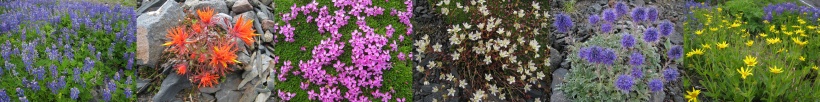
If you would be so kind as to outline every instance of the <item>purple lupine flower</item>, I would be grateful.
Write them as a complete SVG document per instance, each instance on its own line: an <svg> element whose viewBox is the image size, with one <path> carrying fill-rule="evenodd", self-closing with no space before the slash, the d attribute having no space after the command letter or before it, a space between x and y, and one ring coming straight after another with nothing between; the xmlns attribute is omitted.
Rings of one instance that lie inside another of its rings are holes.
<svg viewBox="0 0 820 102"><path fill-rule="evenodd" d="M5 90L6 89L2 89L1 91L0 89L0 101L5 102L11 102L10 96L8 96L8 95Z"/></svg>
<svg viewBox="0 0 820 102"><path fill-rule="evenodd" d="M645 59L642 53L638 52L633 52L635 53L632 53L630 57L629 64L633 66L641 66L643 63Z"/></svg>
<svg viewBox="0 0 820 102"><path fill-rule="evenodd" d="M647 21L651 22L655 22L658 18L658 13L659 15L657 8L653 7L647 7L649 8L644 8L646 9L645 18Z"/></svg>
<svg viewBox="0 0 820 102"><path fill-rule="evenodd" d="M44 80L45 76L44 78L45 74L45 68L43 68L43 66L38 67L40 68L33 69L35 70L34 72L37 76L37 80Z"/></svg>
<svg viewBox="0 0 820 102"><path fill-rule="evenodd" d="M557 30L560 33L565 33L571 29L574 25L573 26L572 18L569 16L563 13L560 13L555 16L556 18L556 19L553 24L553 25Z"/></svg>
<svg viewBox="0 0 820 102"><path fill-rule="evenodd" d="M127 87L124 89L124 93L126 98L130 98L132 93L131 89L129 88L131 87Z"/></svg>
<svg viewBox="0 0 820 102"><path fill-rule="evenodd" d="M102 95L103 99L107 102L111 100L111 92L112 90L107 89L103 89L102 91Z"/></svg>
<svg viewBox="0 0 820 102"><path fill-rule="evenodd" d="M664 79L667 81L673 81L677 80L677 79L679 75L678 71L676 70L678 69L672 68L668 68L664 70L663 73Z"/></svg>
<svg viewBox="0 0 820 102"><path fill-rule="evenodd" d="M613 28L612 23L603 23L601 26L601 31L605 33L610 33L612 30L612 26Z"/></svg>
<svg viewBox="0 0 820 102"><path fill-rule="evenodd" d="M121 79L121 75L122 71L121 69L120 72L114 73L113 80L115 80L119 81Z"/></svg>
<svg viewBox="0 0 820 102"><path fill-rule="evenodd" d="M69 59L73 59L74 56L72 47L67 44L65 45L64 46L64 51L63 49L64 53L63 54L65 58Z"/></svg>
<svg viewBox="0 0 820 102"><path fill-rule="evenodd" d="M634 46L635 42L635 38L630 34L629 33L625 33L622 37L621 42L622 47L626 48L630 48Z"/></svg>
<svg viewBox="0 0 820 102"><path fill-rule="evenodd" d="M106 84L108 89L112 91L113 91L117 90L117 86L114 82L114 80L108 80Z"/></svg>
<svg viewBox="0 0 820 102"><path fill-rule="evenodd" d="M28 83L29 88L30 88L35 91L39 91L40 89L39 83L35 80L30 80L29 85Z"/></svg>
<svg viewBox="0 0 820 102"><path fill-rule="evenodd" d="M21 101L19 102L29 102L28 99L24 96L17 98Z"/></svg>
<svg viewBox="0 0 820 102"><path fill-rule="evenodd" d="M605 9L601 14L603 19L608 23L615 23L615 21L616 21L618 17L615 10L611 8L607 9Z"/></svg>
<svg viewBox="0 0 820 102"><path fill-rule="evenodd" d="M75 87L73 88L71 88L70 91L70 95L71 99L72 99L76 100L79 96L79 90Z"/></svg>
<svg viewBox="0 0 820 102"><path fill-rule="evenodd" d="M633 78L641 79L643 76L643 72L641 68L637 67L633 67L631 72L630 73Z"/></svg>
<svg viewBox="0 0 820 102"><path fill-rule="evenodd" d="M588 18L588 23L592 25L597 24L600 19L601 18L597 15L590 15Z"/></svg>
<svg viewBox="0 0 820 102"><path fill-rule="evenodd" d="M674 24L668 21L666 21L662 22L662 23L658 25L659 33L664 36L667 36L674 32L675 32L674 25Z"/></svg>
<svg viewBox="0 0 820 102"><path fill-rule="evenodd" d="M651 80L647 83L649 87L649 89L653 92L657 92L662 91L663 87L663 84L661 80L656 78Z"/></svg>
<svg viewBox="0 0 820 102"><path fill-rule="evenodd" d="M127 68L127 70L131 70L133 66L135 57L135 53L131 52L130 52L125 53L129 56L124 58L128 59L127 60L126 70Z"/></svg>
<svg viewBox="0 0 820 102"><path fill-rule="evenodd" d="M668 57L671 59L677 59L681 58L683 53L683 48L679 45L675 45L677 46L673 46L667 53Z"/></svg>
<svg viewBox="0 0 820 102"><path fill-rule="evenodd" d="M83 72L87 72L91 71L95 64L95 61L90 59L91 58L86 57L83 66L84 64L83 71Z"/></svg>
<svg viewBox="0 0 820 102"><path fill-rule="evenodd" d="M58 82L55 80L51 81L53 82L47 83L47 89L48 87L50 91L51 89L52 94L57 94L57 93L59 90L57 86Z"/></svg>
<svg viewBox="0 0 820 102"><path fill-rule="evenodd" d="M633 77L626 75L620 75L616 80L615 84L616 88L620 89L621 90L626 93L629 93L627 92L632 91L632 86L635 84L634 79Z"/></svg>
<svg viewBox="0 0 820 102"><path fill-rule="evenodd" d="M623 2L617 2L615 5L615 9L617 13L619 16L619 17L623 16L623 15L628 13L629 7Z"/></svg>
<svg viewBox="0 0 820 102"><path fill-rule="evenodd" d="M80 75L81 73L80 74L80 69L78 68L74 68L73 74L74 82L80 83L84 82L83 81Z"/></svg>
<svg viewBox="0 0 820 102"><path fill-rule="evenodd" d="M655 42L659 39L658 34L658 30L657 32L656 28L652 27L650 28L648 28L644 33L644 37L643 39L647 42Z"/></svg>
<svg viewBox="0 0 820 102"><path fill-rule="evenodd" d="M633 22L637 22L635 23L642 21L646 19L645 17L644 19L646 11L645 12L644 8L638 7L635 8L634 7L631 13L631 16L633 20Z"/></svg>
<svg viewBox="0 0 820 102"><path fill-rule="evenodd" d="M57 69L57 65L56 67L53 63L50 67L51 73L53 78L54 76L56 78L58 75L59 71Z"/></svg>

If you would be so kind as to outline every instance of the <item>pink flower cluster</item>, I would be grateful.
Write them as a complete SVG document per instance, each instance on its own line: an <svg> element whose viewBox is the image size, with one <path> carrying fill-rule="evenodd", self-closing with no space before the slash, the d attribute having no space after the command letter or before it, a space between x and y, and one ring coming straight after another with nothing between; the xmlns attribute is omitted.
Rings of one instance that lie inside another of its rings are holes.
<svg viewBox="0 0 820 102"><path fill-rule="evenodd" d="M333 87L327 88L329 87L321 87L320 89L320 93L316 93L312 90L308 91L308 98L311 100L318 99L319 101L326 102L337 102L342 99L340 89Z"/></svg>
<svg viewBox="0 0 820 102"><path fill-rule="evenodd" d="M385 36L388 38L392 38L392 36L395 31L395 29L391 26L393 25L389 25L384 28L386 29Z"/></svg>
<svg viewBox="0 0 820 102"><path fill-rule="evenodd" d="M307 90L309 86L309 84L305 82L301 82L300 84L300 88L304 90Z"/></svg>
<svg viewBox="0 0 820 102"><path fill-rule="evenodd" d="M279 27L279 33L283 34L285 37L285 41L289 42L293 42L296 40L292 37L294 37L294 34L295 28L291 26L291 23L290 25L289 23L284 26Z"/></svg>
<svg viewBox="0 0 820 102"><path fill-rule="evenodd" d="M283 66L282 66L280 70L281 70L281 72L278 76L278 79L281 81L286 81L287 72L291 69L293 68L291 64L293 63L290 61L285 61Z"/></svg>
<svg viewBox="0 0 820 102"><path fill-rule="evenodd" d="M377 90L372 92L371 95L375 98L381 98L383 102L388 102L392 97L390 93L388 92L382 92L384 93L379 92L378 88Z"/></svg>
<svg viewBox="0 0 820 102"><path fill-rule="evenodd" d="M280 90L278 90L278 96L284 101L288 101L294 97L295 97L295 93L285 92L284 92Z"/></svg>

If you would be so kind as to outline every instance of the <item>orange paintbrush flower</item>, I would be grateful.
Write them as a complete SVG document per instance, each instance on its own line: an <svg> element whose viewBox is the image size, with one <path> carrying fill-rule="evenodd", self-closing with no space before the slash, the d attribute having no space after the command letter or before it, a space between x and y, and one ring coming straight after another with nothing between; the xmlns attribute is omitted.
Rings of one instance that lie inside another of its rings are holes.
<svg viewBox="0 0 820 102"><path fill-rule="evenodd" d="M237 56L235 53L238 50L233 48L236 44L234 43L225 43L223 44L219 44L216 46L214 46L213 52L212 52L210 65L218 69L220 68L224 68L226 70L217 70L220 72L226 71L228 69L227 66L229 64L234 64L240 62L236 60Z"/></svg>
<svg viewBox="0 0 820 102"><path fill-rule="evenodd" d="M181 27L178 27L172 28L167 31L169 33L165 36L169 39L170 39L169 41L163 44L163 46L172 46L172 45L176 47L176 49L178 49L182 50L183 53L185 49L186 48L182 48L188 43L187 40L190 35L185 32L183 27L179 26Z"/></svg>
<svg viewBox="0 0 820 102"><path fill-rule="evenodd" d="M191 28L194 30L195 34L202 33L203 29L204 26L199 25L201 24L195 23L191 25Z"/></svg>
<svg viewBox="0 0 820 102"><path fill-rule="evenodd" d="M198 81L199 83L198 87L211 87L216 84L218 84L218 80L219 76L217 75L212 75L211 73L207 73L207 72L200 75L195 76L194 79L195 77L194 81Z"/></svg>
<svg viewBox="0 0 820 102"><path fill-rule="evenodd" d="M211 19L214 14L214 9L213 9L209 7L205 8L203 9L205 10L197 10L197 14L200 19L201 22L207 25L212 24Z"/></svg>
<svg viewBox="0 0 820 102"><path fill-rule="evenodd" d="M236 37L240 38L242 40L248 45L249 45L254 42L254 38L253 37L258 35L259 34L254 34L255 30L252 29L252 21L254 20L244 20L242 15L240 15L236 23L232 29L231 30L231 34Z"/></svg>
<svg viewBox="0 0 820 102"><path fill-rule="evenodd" d="M187 73L187 65L185 64L179 64L176 66L177 72L178 75L183 75Z"/></svg>

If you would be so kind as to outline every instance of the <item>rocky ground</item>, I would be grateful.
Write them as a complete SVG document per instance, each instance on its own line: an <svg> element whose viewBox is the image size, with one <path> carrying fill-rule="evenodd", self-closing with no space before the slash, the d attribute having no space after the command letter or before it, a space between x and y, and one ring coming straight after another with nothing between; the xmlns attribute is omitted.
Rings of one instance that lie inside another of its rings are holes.
<svg viewBox="0 0 820 102"><path fill-rule="evenodd" d="M272 60L273 44L273 35L269 28L273 26L273 0L216 0L210 1L188 0L140 0L140 6L137 12L142 14L138 17L138 40L137 63L140 68L147 71L141 71L140 76L144 76L137 81L139 101L153 101L157 102L178 101L234 102L273 101L276 99L271 91L275 83L271 77L276 75L270 72L275 68L270 64ZM185 12L190 12L207 7L215 8L216 16L225 16L235 19L243 14L246 19L252 19L257 35L257 41L252 45L247 45L239 46L241 50L238 59L242 64L235 66L230 66L235 70L230 74L225 76L221 83L214 87L210 88L197 88L193 87L190 80L186 77L175 74L168 74L173 71L167 63L171 62L162 57L164 49L161 45L166 33L166 29L170 28L179 23L183 17Z"/></svg>

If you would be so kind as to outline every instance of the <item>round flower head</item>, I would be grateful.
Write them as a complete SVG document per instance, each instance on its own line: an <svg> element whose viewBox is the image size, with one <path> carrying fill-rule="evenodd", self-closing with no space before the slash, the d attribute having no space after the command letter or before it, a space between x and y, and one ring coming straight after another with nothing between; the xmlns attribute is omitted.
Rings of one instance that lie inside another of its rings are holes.
<svg viewBox="0 0 820 102"><path fill-rule="evenodd" d="M605 9L602 13L601 15L602 15L604 20L609 23L614 23L617 18L617 15L614 9L610 8L609 9Z"/></svg>
<svg viewBox="0 0 820 102"><path fill-rule="evenodd" d="M600 19L601 18L597 15L590 15L588 18L589 25L590 23L592 25L597 24Z"/></svg>
<svg viewBox="0 0 820 102"><path fill-rule="evenodd" d="M634 52L636 53L631 54L629 62L630 65L635 66L641 66L643 63L645 59L643 55L639 52Z"/></svg>
<svg viewBox="0 0 820 102"><path fill-rule="evenodd" d="M632 13L631 11L631 16L633 20L633 22L637 22L645 20L647 18L644 18L646 11L642 8L633 8Z"/></svg>
<svg viewBox="0 0 820 102"><path fill-rule="evenodd" d="M648 22L653 22L657 20L658 18L658 13L657 8L653 7L647 7L649 8L644 8L646 9L645 12L645 20L650 21Z"/></svg>
<svg viewBox="0 0 820 102"><path fill-rule="evenodd" d="M633 78L641 79L643 77L643 73L642 69L636 66L637 67L633 67L631 72L630 73Z"/></svg>
<svg viewBox="0 0 820 102"><path fill-rule="evenodd" d="M612 23L605 23L601 25L601 31L605 33L610 33L612 30Z"/></svg>
<svg viewBox="0 0 820 102"><path fill-rule="evenodd" d="M557 31L561 33L565 33L571 29L574 25L573 26L572 18L566 14L560 13L556 15L556 20L555 20L553 25L557 30Z"/></svg>
<svg viewBox="0 0 820 102"><path fill-rule="evenodd" d="M631 77L627 75L619 75L615 82L615 86L619 89L626 93L627 93L632 90L632 86L634 85L634 78Z"/></svg>
<svg viewBox="0 0 820 102"><path fill-rule="evenodd" d="M615 9L618 15L620 16L624 14L628 13L629 7L623 2L617 2L615 5Z"/></svg>
<svg viewBox="0 0 820 102"><path fill-rule="evenodd" d="M678 71L674 68L668 68L664 70L663 73L664 79L667 81L673 81L677 79L679 75Z"/></svg>
<svg viewBox="0 0 820 102"><path fill-rule="evenodd" d="M656 78L651 80L646 84L648 84L650 91L655 92L657 92L662 91L663 87L663 84L661 80Z"/></svg>
<svg viewBox="0 0 820 102"><path fill-rule="evenodd" d="M671 59L676 59L681 58L681 57L683 53L683 48L679 45L675 45L677 46L673 46L667 53L668 57Z"/></svg>
<svg viewBox="0 0 820 102"><path fill-rule="evenodd" d="M658 30L657 32L656 28L648 28L644 33L644 37L643 39L647 42L654 42L658 40L659 39L658 34Z"/></svg>
<svg viewBox="0 0 820 102"><path fill-rule="evenodd" d="M622 47L626 48L630 48L634 46L635 43L635 39L631 34L627 33L623 35L621 41L621 43Z"/></svg>
<svg viewBox="0 0 820 102"><path fill-rule="evenodd" d="M670 35L671 33L675 32L674 25L674 24L668 21L666 21L662 22L662 23L658 25L658 29L661 31L659 31L661 35L666 36Z"/></svg>
<svg viewBox="0 0 820 102"><path fill-rule="evenodd" d="M580 49L579 53L579 57L580 57L586 60L591 63L595 63L602 64L610 65L614 63L614 59L615 61L617 59L617 55L613 50L596 46L592 45L594 46L587 47Z"/></svg>

